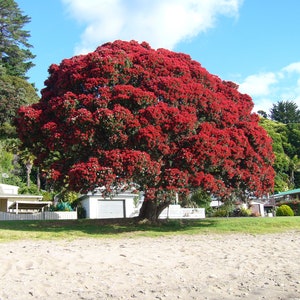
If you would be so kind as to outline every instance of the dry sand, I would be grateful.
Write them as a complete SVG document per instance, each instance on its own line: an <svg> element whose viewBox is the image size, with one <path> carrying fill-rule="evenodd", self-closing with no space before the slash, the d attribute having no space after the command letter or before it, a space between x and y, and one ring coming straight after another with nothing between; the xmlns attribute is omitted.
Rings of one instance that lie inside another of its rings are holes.
<svg viewBox="0 0 300 300"><path fill-rule="evenodd" d="M38 241L22 241L0 244L0 299L65 299L152 299L255 299L300 299L300 231L285 234L267 235L201 235L152 238L93 239Z"/></svg>

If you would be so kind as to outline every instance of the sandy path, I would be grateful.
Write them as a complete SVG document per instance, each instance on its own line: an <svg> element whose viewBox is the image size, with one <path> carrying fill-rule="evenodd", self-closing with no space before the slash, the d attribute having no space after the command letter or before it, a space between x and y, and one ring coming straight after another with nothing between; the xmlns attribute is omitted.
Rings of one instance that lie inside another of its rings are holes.
<svg viewBox="0 0 300 300"><path fill-rule="evenodd" d="M65 299L172 299L285 299L300 299L300 232L278 235L201 235L154 238L118 239L80 239L73 241L22 241L0 244L0 299Z"/></svg>

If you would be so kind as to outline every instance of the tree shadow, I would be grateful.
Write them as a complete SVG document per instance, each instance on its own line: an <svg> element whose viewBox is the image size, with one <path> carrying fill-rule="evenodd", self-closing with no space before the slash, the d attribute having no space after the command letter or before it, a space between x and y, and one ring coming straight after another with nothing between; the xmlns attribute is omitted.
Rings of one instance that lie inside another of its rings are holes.
<svg viewBox="0 0 300 300"><path fill-rule="evenodd" d="M146 222L138 222L133 219L80 219L76 220L54 220L32 221L0 221L0 230L10 230L26 232L53 233L70 233L74 238L74 233L79 232L89 235L97 236L97 235L101 236L116 235L130 233L138 233L147 232L151 237L151 233L158 234L181 232L190 233L199 233L207 228L216 226L217 220L215 219L196 219L198 220L184 219L161 220L156 224L150 224Z"/></svg>

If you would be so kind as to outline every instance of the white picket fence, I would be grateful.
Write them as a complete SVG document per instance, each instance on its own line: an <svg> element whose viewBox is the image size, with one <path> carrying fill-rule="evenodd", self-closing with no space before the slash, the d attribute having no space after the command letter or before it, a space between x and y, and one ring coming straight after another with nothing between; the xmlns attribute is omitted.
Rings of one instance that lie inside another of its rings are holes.
<svg viewBox="0 0 300 300"><path fill-rule="evenodd" d="M5 212L0 212L0 221L21 220L66 220L77 219L77 211L44 211L46 212L30 213L25 213L27 214L22 213L18 214Z"/></svg>

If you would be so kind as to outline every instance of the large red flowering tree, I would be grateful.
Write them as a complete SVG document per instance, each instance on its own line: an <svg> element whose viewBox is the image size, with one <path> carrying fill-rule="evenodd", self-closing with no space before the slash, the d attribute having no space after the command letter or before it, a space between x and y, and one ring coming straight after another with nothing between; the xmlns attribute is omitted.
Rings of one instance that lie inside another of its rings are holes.
<svg viewBox="0 0 300 300"><path fill-rule="evenodd" d="M161 211L170 203L175 192L184 192L200 188L222 197L238 193L254 193L261 196L272 190L274 177L271 141L264 130L258 124L258 115L251 113L254 104L249 96L238 92L237 87L234 83L224 81L206 71L198 62L194 61L187 55L162 49L154 50L146 43L117 41L100 46L92 53L63 60L60 65L51 65L40 102L29 106L21 107L17 121L19 134L24 146L28 147L36 157L36 163L48 171L51 178L58 186L66 186L71 190L79 192L87 192L104 185L108 190L115 185L134 182L145 192L145 199L140 217L155 220Z"/></svg>

